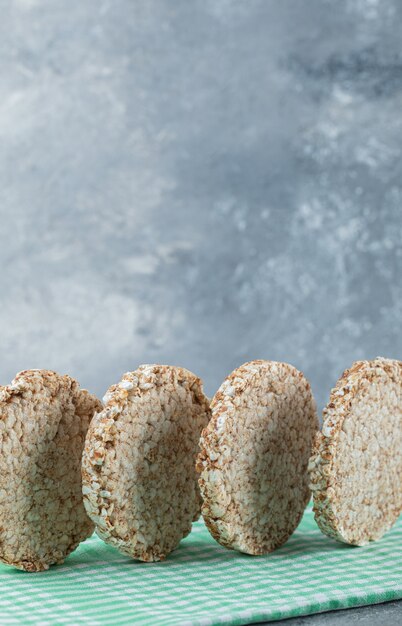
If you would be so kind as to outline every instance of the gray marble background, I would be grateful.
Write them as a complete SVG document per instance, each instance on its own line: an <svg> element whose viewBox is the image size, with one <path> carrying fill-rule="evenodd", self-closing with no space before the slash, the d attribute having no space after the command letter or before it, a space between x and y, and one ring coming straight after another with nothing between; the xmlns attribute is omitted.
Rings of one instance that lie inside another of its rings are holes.
<svg viewBox="0 0 402 626"><path fill-rule="evenodd" d="M97 394L143 361L183 364L204 378L207 393L212 394L231 369L252 358L285 360L302 369L311 380L320 407L342 370L356 359L382 355L402 358L401 316L402 312L402 3L398 0L82 0L0 0L0 383L6 384L20 368L43 367L70 373Z"/></svg>

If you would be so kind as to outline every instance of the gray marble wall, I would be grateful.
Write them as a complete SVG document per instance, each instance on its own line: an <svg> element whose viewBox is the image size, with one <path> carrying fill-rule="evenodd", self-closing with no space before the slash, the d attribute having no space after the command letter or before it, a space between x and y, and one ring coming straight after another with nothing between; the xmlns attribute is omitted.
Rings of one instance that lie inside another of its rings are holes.
<svg viewBox="0 0 402 626"><path fill-rule="evenodd" d="M305 371L321 406L341 371L355 359L382 355L402 358L401 318L402 310L402 3L398 0L151 0L0 0L0 383L6 384L20 368L43 367L71 373L91 390L100 394L123 373L144 361L181 364L200 374L210 395L234 367L251 358L286 360Z"/></svg>

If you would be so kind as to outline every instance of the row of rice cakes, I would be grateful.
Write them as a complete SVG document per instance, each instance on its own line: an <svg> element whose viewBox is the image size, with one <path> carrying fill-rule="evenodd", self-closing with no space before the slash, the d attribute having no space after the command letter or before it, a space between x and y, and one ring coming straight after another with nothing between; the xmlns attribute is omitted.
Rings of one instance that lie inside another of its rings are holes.
<svg viewBox="0 0 402 626"><path fill-rule="evenodd" d="M402 507L402 362L379 358L371 361L358 361L342 375L331 394L320 429L314 400L309 383L301 372L286 363L258 360L244 364L229 375L210 402L204 394L200 378L180 367L145 364L108 389L103 404L70 377L45 370L26 370L17 375L11 385L0 388L0 560L29 572L45 570L52 564L59 563L96 529L99 536L125 554L143 561L162 561L190 531L192 523L201 513L213 537L223 546L253 555L267 554L282 545L295 530L313 491L315 519L323 532L336 540L359 546L378 539L396 522Z"/></svg>

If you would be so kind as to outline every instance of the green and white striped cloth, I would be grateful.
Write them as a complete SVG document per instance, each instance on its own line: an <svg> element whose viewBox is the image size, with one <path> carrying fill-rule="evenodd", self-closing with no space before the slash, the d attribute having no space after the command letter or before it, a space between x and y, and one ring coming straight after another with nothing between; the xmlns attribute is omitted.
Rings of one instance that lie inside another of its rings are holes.
<svg viewBox="0 0 402 626"><path fill-rule="evenodd" d="M83 625L89 626L142 624L146 625L185 626L239 625L274 620L332 610L382 602L402 597L402 520L380 541L361 548L357 548L337 543L321 534L314 522L312 512L308 509L300 526L284 547L265 557L252 557L224 549L212 539L201 521L194 524L192 533L168 559L162 563L144 564L123 556L94 536L81 545L61 566L52 567L48 572L29 574L0 565L0 624Z"/></svg>

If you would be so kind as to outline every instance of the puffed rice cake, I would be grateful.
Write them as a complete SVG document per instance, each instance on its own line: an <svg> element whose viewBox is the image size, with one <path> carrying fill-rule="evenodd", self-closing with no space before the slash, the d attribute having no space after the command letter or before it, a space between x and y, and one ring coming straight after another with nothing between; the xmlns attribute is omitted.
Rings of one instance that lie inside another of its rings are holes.
<svg viewBox="0 0 402 626"><path fill-rule="evenodd" d="M158 561L165 558L191 530L192 522L199 518L201 501L195 468L195 462L201 430L208 422L210 415L209 401L203 392L201 380L190 372L180 367L157 365L143 365L133 372L126 373L119 384L110 387L104 399L105 406L102 412L95 416L87 435L83 460L83 492L86 509L96 526L96 532L105 541L131 557L144 561Z"/></svg>
<svg viewBox="0 0 402 626"><path fill-rule="evenodd" d="M51 564L59 563L93 532L93 524L87 515L82 502L81 457L87 428L95 410L101 410L101 403L86 391L81 389L76 381L68 376L45 370L27 370L18 374L9 386L0 387L0 560L5 563L30 572L46 570Z"/></svg>
<svg viewBox="0 0 402 626"><path fill-rule="evenodd" d="M213 537L225 547L253 555L269 553L286 542L299 523L310 497L307 469L314 436L319 426L315 404L309 384L304 375L291 365L271 361L255 360L243 365L230 374L219 389L211 403L212 417L200 440L201 452L198 457L197 468L200 473L199 483L203 499L202 512L205 522Z"/></svg>
<svg viewBox="0 0 402 626"><path fill-rule="evenodd" d="M360 546L379 539L396 521L402 509L402 362L378 357L371 361L356 361L340 378L331 393L329 402L324 412L322 430L317 436L309 468L313 493L315 518L321 530L327 535L341 542Z"/></svg>

